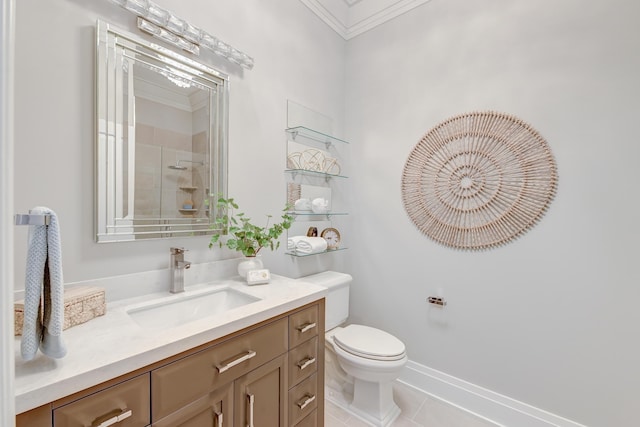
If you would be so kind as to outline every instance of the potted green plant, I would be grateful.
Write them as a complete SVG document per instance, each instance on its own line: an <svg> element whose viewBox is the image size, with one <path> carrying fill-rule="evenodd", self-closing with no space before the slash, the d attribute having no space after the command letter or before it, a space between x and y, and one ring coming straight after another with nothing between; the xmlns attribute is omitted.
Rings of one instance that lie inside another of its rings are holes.
<svg viewBox="0 0 640 427"><path fill-rule="evenodd" d="M262 261L257 257L259 252L264 248L275 250L279 248L280 244L279 238L284 231L290 228L294 218L288 214L289 206L286 206L281 217L282 221L269 225L272 215L267 215L266 226L259 226L252 223L250 218L243 213L238 211L239 207L233 198L219 197L216 204L216 215L215 226L222 231L212 236L208 248L212 248L216 243L221 249L224 245L229 249L240 252L247 258L238 265L238 272L242 277L246 277L246 271L263 268ZM226 239L221 238L226 235Z"/></svg>

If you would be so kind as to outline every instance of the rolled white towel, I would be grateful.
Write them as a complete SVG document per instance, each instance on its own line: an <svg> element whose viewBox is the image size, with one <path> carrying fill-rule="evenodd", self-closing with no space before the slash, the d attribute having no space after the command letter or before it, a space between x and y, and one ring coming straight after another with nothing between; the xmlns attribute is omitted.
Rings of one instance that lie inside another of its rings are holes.
<svg viewBox="0 0 640 427"><path fill-rule="evenodd" d="M290 250L295 250L298 242L299 241L306 236L293 236L289 238L288 237L287 245L287 249Z"/></svg>
<svg viewBox="0 0 640 427"><path fill-rule="evenodd" d="M312 254L322 252L327 249L327 242L324 238L320 237L312 237L302 236L302 238L297 242L296 247L296 252L303 254Z"/></svg>

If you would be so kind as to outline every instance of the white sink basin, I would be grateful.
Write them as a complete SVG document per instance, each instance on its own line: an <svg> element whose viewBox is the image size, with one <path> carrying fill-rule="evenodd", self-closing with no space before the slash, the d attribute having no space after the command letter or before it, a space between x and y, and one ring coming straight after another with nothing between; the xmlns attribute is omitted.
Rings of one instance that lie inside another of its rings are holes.
<svg viewBox="0 0 640 427"><path fill-rule="evenodd" d="M252 303L261 299L229 287L220 287L213 290L203 291L196 293L185 293L167 296L153 301L133 306L126 310L130 317L141 326L147 328L169 328L179 326L200 319L221 314L232 309Z"/></svg>

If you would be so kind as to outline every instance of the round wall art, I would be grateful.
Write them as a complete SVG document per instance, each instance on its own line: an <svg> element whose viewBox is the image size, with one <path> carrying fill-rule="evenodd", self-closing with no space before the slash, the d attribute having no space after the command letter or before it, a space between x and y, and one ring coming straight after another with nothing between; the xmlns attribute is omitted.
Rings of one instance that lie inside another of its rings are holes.
<svg viewBox="0 0 640 427"><path fill-rule="evenodd" d="M419 230L438 243L454 248L475 250L486 249L504 244L520 236L539 221L553 199L557 186L557 167L549 147L539 133L520 119L503 113L491 112L474 112L450 118L431 129L416 145L407 159L402 176L402 196L404 206L410 218Z"/></svg>

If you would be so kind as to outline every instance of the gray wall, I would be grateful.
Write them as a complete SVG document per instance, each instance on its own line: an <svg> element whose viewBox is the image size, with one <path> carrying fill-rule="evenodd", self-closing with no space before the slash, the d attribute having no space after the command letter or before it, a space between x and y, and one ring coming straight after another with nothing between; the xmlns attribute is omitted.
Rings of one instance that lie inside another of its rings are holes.
<svg viewBox="0 0 640 427"><path fill-rule="evenodd" d="M555 1L435 0L352 40L347 46L346 136L353 141L351 153L354 167L354 248L348 253L355 281L351 319L383 327L405 340L411 360L540 408L590 426L631 426L637 423L640 348L638 339L640 279L637 263L639 158L640 70L640 6L636 2L621 0L602 2L570 0ZM547 139L559 166L559 191L546 216L531 231L507 246L478 253L453 250L432 242L413 226L403 208L400 190L402 169L411 150L431 127L455 114L491 109L512 114L530 123ZM449 305L442 311L428 309L425 299L441 290Z"/></svg>

